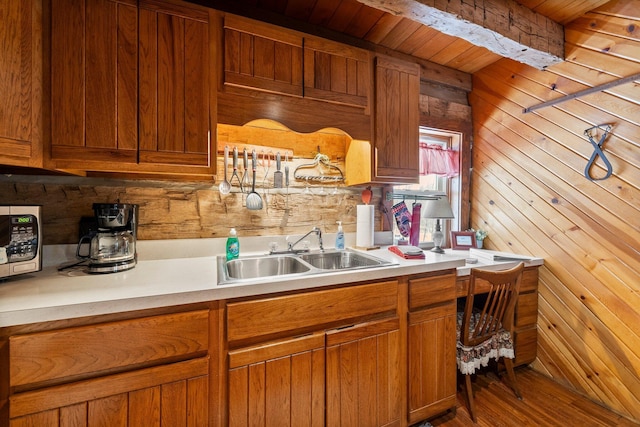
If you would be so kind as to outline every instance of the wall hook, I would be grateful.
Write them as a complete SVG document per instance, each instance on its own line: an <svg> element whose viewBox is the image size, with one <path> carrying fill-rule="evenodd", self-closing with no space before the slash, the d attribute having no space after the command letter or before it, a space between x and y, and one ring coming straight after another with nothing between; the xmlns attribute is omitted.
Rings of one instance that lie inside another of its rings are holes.
<svg viewBox="0 0 640 427"><path fill-rule="evenodd" d="M588 138L594 149L594 150L585 168L584 173L585 177L591 181L597 181L606 179L610 177L613 171L612 166L602 150L604 142L613 127L607 124L608 125L597 125L585 130L584 133ZM605 176L601 178L594 178L591 174L591 169L595 162L597 157L600 157L607 169ZM597 130L604 131L598 143L593 137L597 137Z"/></svg>

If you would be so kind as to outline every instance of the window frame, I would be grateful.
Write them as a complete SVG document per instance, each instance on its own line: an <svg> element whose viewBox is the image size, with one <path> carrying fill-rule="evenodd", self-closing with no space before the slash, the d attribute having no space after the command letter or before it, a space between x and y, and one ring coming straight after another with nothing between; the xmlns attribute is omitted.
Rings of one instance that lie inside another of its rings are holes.
<svg viewBox="0 0 640 427"><path fill-rule="evenodd" d="M445 194L449 199L454 216L452 220L440 220L444 237L444 241L441 247L449 247L450 233L453 230L460 230L462 184L461 173L454 177L437 177L438 182L436 190L426 190L420 189L420 184L402 185L393 186L394 199L393 204L397 203L401 200L412 202L419 202L421 197L424 199L425 197ZM463 134L459 132L440 129L424 126L420 126L419 131L419 143L438 144L447 149L452 149L460 153L463 145ZM394 221L392 228L394 243L399 235L397 225ZM425 248L430 248L434 246L432 241L420 241L420 247ZM458 161L462 163L461 154ZM410 212L412 206L407 205ZM435 224L435 220L426 220L431 221ZM462 171L461 164L459 170Z"/></svg>

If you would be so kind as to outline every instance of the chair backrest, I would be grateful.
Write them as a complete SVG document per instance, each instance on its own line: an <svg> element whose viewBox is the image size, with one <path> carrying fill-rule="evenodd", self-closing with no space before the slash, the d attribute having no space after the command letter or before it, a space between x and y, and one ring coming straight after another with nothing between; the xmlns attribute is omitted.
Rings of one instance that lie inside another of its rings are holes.
<svg viewBox="0 0 640 427"><path fill-rule="evenodd" d="M461 329L461 343L466 346L474 346L483 342L501 330L513 331L513 318L525 263L520 262L516 267L506 270L496 271L484 270L476 268L471 269L469 287ZM486 300L476 319L475 328L469 329L476 294L486 296Z"/></svg>

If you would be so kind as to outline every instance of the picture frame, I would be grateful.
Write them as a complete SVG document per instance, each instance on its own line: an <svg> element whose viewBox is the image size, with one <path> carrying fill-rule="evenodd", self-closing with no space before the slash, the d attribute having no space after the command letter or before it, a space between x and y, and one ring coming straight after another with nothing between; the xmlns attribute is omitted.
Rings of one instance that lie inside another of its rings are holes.
<svg viewBox="0 0 640 427"><path fill-rule="evenodd" d="M453 250L467 250L471 248L476 248L477 246L475 232L459 231L451 231L451 245Z"/></svg>

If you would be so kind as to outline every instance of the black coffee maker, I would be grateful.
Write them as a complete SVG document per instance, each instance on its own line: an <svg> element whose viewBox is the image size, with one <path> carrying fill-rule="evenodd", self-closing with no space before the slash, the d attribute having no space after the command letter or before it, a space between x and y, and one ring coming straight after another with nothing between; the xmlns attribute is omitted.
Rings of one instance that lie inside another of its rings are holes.
<svg viewBox="0 0 640 427"><path fill-rule="evenodd" d="M121 203L94 203L93 208L98 231L83 236L78 245L77 254L78 258L89 258L88 273L112 273L131 269L136 266L137 258L136 249L138 205ZM89 250L88 255L80 255L81 247L85 242L89 242Z"/></svg>

